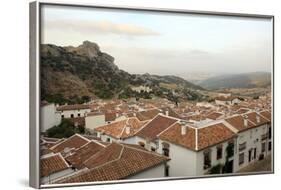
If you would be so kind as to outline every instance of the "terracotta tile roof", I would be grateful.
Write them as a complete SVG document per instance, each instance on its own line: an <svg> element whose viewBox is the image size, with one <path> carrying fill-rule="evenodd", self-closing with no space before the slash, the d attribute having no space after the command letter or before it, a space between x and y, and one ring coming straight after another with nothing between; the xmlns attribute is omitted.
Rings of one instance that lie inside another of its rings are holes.
<svg viewBox="0 0 281 190"><path fill-rule="evenodd" d="M243 114L250 111L249 109L245 108L241 108L237 110L236 113L239 114Z"/></svg>
<svg viewBox="0 0 281 190"><path fill-rule="evenodd" d="M145 139L153 140L157 138L157 135L166 129L173 124L178 121L176 118L173 118L169 117L159 114L152 120L145 125L137 134L137 136L139 136Z"/></svg>
<svg viewBox="0 0 281 190"><path fill-rule="evenodd" d="M84 109L90 109L90 105L86 104L75 104L73 105L64 105L57 107L57 111L61 111L72 110L76 110L81 109L79 110Z"/></svg>
<svg viewBox="0 0 281 190"><path fill-rule="evenodd" d="M269 122L269 120L268 120L262 116L258 114L255 112L250 112L252 113L248 113L243 116L247 116L248 120L249 120L255 124L257 126L259 126ZM260 121L258 121L258 118L260 118Z"/></svg>
<svg viewBox="0 0 281 190"><path fill-rule="evenodd" d="M87 116L93 116L104 115L104 113L95 111L96 112L91 112L87 113Z"/></svg>
<svg viewBox="0 0 281 190"><path fill-rule="evenodd" d="M168 158L158 154L143 150L138 149L123 145L114 143L106 148L118 154L112 154L113 158L111 159L106 158L106 161L102 162L99 161L104 159L104 155L99 156L94 159L98 160L93 163L101 163L96 165L90 169L71 176L67 177L54 183L70 183L89 182L102 181L119 180L139 173L145 170L156 166L165 162L169 160ZM114 146L113 150L111 146Z"/></svg>
<svg viewBox="0 0 281 190"><path fill-rule="evenodd" d="M183 135L181 131L182 129L182 125L178 123L176 123L176 124L172 126L164 132L159 135L159 139L170 142L184 147L195 151L198 151L217 144L223 142L232 138L236 135L222 123L215 124L200 128L193 128L188 126L184 126L186 127L186 133ZM196 131L197 129L197 133L196 135ZM196 137L197 134L197 138ZM197 143L196 142L197 139Z"/></svg>
<svg viewBox="0 0 281 190"><path fill-rule="evenodd" d="M111 136L115 138L122 138L122 139L130 137L134 135L146 122L142 121L144 122L139 121L136 117L132 117L124 120L118 121L105 125L95 128L96 131L102 132L107 135ZM129 129L128 131L126 128L127 126Z"/></svg>
<svg viewBox="0 0 281 190"><path fill-rule="evenodd" d="M266 118L267 120L271 121L271 112L269 111L265 111L267 110L260 112L259 114Z"/></svg>
<svg viewBox="0 0 281 190"><path fill-rule="evenodd" d="M83 168L83 162L87 160L92 156L104 148L106 147L98 142L94 141L90 141L90 142L82 146L78 149L71 155L66 157L65 159L73 166L79 169Z"/></svg>
<svg viewBox="0 0 281 190"><path fill-rule="evenodd" d="M201 121L206 119L206 116L205 116L201 114L195 114L197 115L192 115L184 117L184 119L188 120Z"/></svg>
<svg viewBox="0 0 281 190"><path fill-rule="evenodd" d="M225 121L231 125L240 132L241 132L248 129L255 127L255 124L248 120L247 119L247 124L245 127L244 120L245 118L242 117L242 115L236 115L234 116L233 116L229 118L225 119Z"/></svg>
<svg viewBox="0 0 281 190"><path fill-rule="evenodd" d="M40 159L40 172L41 172L40 176L42 177L49 176L49 175L66 169L70 167L69 166L59 152L58 154L50 155L49 157L49 155Z"/></svg>
<svg viewBox="0 0 281 190"><path fill-rule="evenodd" d="M116 118L116 113L105 113L105 121L108 122L114 121Z"/></svg>
<svg viewBox="0 0 281 190"><path fill-rule="evenodd" d="M79 148L89 142L90 140L78 134L74 134L74 135L53 146L49 148L51 149L50 150L56 153L59 152L63 152L66 148L70 149L74 148L75 149Z"/></svg>
<svg viewBox="0 0 281 190"><path fill-rule="evenodd" d="M93 168L106 163L114 160L118 158L123 148L123 147L116 143L112 143L105 148L100 151L96 154L91 157L83 163L84 166L88 168Z"/></svg>
<svg viewBox="0 0 281 190"><path fill-rule="evenodd" d="M174 111L174 110L169 107L165 107L160 109L164 112L163 113L164 115L167 111L168 112L168 116L169 116L181 119L181 116Z"/></svg>
<svg viewBox="0 0 281 190"><path fill-rule="evenodd" d="M150 120L154 118L159 112L160 114L160 110L156 109L150 109L152 110L148 110L139 112L136 113L136 117L141 121Z"/></svg>
<svg viewBox="0 0 281 190"><path fill-rule="evenodd" d="M198 128L198 145L197 149L200 150L216 144L223 142L232 138L235 137L235 133L233 132L227 127L223 124L222 123L218 123L218 124L209 125L209 126L201 128Z"/></svg>
<svg viewBox="0 0 281 190"><path fill-rule="evenodd" d="M185 126L186 128L186 133L184 136L181 132L181 124L177 123L159 135L159 137L161 140L168 141L172 143L180 145L189 149L195 150L195 129L187 126Z"/></svg>
<svg viewBox="0 0 281 190"><path fill-rule="evenodd" d="M206 117L213 120L216 120L222 116L224 115L221 113L215 112L211 112L213 113L208 114Z"/></svg>

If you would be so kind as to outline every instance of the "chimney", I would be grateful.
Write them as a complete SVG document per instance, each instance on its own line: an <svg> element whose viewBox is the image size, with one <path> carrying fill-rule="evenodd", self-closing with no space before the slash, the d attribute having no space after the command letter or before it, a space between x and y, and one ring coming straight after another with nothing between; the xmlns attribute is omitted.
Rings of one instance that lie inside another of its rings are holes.
<svg viewBox="0 0 281 190"><path fill-rule="evenodd" d="M248 125L248 120L244 118L244 126L247 127Z"/></svg>
<svg viewBox="0 0 281 190"><path fill-rule="evenodd" d="M256 119L257 123L260 123L260 116L258 115L256 115Z"/></svg>
<svg viewBox="0 0 281 190"><path fill-rule="evenodd" d="M181 135L185 135L186 133L186 127L187 126L183 125L181 127Z"/></svg>
<svg viewBox="0 0 281 190"><path fill-rule="evenodd" d="M130 126L126 126L125 128L125 132L127 135L130 134Z"/></svg>
<svg viewBox="0 0 281 190"><path fill-rule="evenodd" d="M168 116L169 116L169 111L167 111L169 110L165 111L165 115Z"/></svg>
<svg viewBox="0 0 281 190"><path fill-rule="evenodd" d="M136 113L132 113L134 114L132 115L136 117Z"/></svg>

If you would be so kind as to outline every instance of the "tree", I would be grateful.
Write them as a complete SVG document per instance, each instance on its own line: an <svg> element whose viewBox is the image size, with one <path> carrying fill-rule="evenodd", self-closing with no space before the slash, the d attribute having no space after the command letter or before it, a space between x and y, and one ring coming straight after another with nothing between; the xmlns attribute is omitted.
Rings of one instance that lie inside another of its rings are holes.
<svg viewBox="0 0 281 190"><path fill-rule="evenodd" d="M46 131L46 135L47 137L60 138L67 138L77 133L83 134L85 131L84 127L75 127L73 123L68 119L63 119L61 123L57 126L55 126L51 128Z"/></svg>

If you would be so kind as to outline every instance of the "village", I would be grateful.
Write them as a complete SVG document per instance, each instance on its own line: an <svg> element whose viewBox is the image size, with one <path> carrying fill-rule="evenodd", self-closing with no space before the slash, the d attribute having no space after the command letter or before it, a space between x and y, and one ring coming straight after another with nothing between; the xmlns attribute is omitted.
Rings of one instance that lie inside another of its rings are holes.
<svg viewBox="0 0 281 190"><path fill-rule="evenodd" d="M157 179L167 177L194 177L212 175L240 173L244 171L251 172L259 172L258 168L251 171L246 168L254 165L264 160L268 160L269 170L271 170L272 132L271 125L271 91L256 98L248 97L241 98L225 92L220 92L212 102L180 102L176 104L164 98L142 99L137 100L133 98L127 99L113 99L109 100L95 99L83 104L66 105L58 105L54 103L41 102L41 137L40 141L41 157L41 184L75 183L139 179ZM67 120L71 122L75 128L82 128L68 137L60 138L47 136L48 132L52 127L59 125Z"/></svg>

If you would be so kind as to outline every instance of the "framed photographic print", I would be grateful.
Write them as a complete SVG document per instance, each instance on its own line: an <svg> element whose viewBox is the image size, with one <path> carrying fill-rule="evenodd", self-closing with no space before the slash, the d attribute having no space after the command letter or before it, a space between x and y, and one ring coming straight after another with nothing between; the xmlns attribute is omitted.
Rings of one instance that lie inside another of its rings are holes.
<svg viewBox="0 0 281 190"><path fill-rule="evenodd" d="M30 4L30 185L37 188L152 181L259 174L270 174L274 172L274 124L273 120L274 62L274 17L270 15L259 15L148 8L52 3L36 1Z"/></svg>

